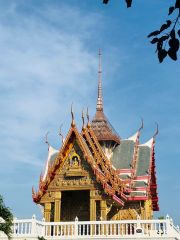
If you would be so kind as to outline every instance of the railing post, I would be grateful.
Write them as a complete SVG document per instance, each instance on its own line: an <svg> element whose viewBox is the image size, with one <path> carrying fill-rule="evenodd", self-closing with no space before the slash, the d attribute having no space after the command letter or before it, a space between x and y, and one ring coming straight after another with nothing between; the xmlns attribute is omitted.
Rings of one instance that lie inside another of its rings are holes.
<svg viewBox="0 0 180 240"><path fill-rule="evenodd" d="M74 232L76 238L77 236L78 238L78 217L76 215L75 222L75 234Z"/></svg>
<svg viewBox="0 0 180 240"><path fill-rule="evenodd" d="M45 237L45 223L44 225L45 221L45 218L43 218L42 221L43 226L41 235L44 237Z"/></svg>
<svg viewBox="0 0 180 240"><path fill-rule="evenodd" d="M14 222L18 219L15 217L13 219L13 233L16 234L17 230L17 223Z"/></svg>
<svg viewBox="0 0 180 240"><path fill-rule="evenodd" d="M140 216L138 214L137 219L137 228L140 228Z"/></svg>
<svg viewBox="0 0 180 240"><path fill-rule="evenodd" d="M170 224L169 215L167 213L166 220L166 227L167 235L170 235Z"/></svg>
<svg viewBox="0 0 180 240"><path fill-rule="evenodd" d="M32 222L31 235L36 235L36 218L35 213L32 217Z"/></svg>

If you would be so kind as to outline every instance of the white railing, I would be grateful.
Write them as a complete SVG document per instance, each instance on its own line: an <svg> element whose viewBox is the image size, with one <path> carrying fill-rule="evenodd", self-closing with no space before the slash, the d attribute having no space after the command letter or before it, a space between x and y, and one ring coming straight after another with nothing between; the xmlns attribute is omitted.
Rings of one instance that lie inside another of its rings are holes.
<svg viewBox="0 0 180 240"><path fill-rule="evenodd" d="M79 239L92 238L96 239L101 238L126 238L131 239L139 238L137 239L143 238L156 239L160 237L162 239L163 238L180 239L180 234L179 227L174 227L173 223L171 218L170 220L168 214L165 220L141 220L138 216L137 220L115 221L87 221L79 222L77 216L74 222L45 222L44 219L42 221L37 221L34 214L31 220L20 220L14 219L13 232L12 238L20 238L22 239L31 238L37 239L38 236L43 237L48 240L53 238L58 239L68 239L66 238L75 239ZM5 238L5 234L2 232L0 232L0 239Z"/></svg>

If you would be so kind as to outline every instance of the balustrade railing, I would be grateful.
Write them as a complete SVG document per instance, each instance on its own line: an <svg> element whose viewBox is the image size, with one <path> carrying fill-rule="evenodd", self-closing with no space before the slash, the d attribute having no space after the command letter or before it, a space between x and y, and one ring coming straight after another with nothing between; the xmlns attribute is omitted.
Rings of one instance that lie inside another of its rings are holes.
<svg viewBox="0 0 180 240"><path fill-rule="evenodd" d="M46 239L50 239L54 238L59 239L71 238L72 239L99 238L106 237L107 239L112 237L125 238L130 238L134 239L134 237L143 238L145 237L151 239L159 237L163 238L164 236L166 239L169 237L180 240L180 234L179 227L174 227L173 223L171 218L170 220L168 214L165 220L141 220L138 216L137 220L115 221L78 221L77 217L74 222L45 222L44 219L42 221L37 221L35 215L33 215L33 218L29 220L20 220L14 219L13 229L12 227L13 233L12 238L24 237L24 238L29 236L37 239L38 236L42 236ZM5 237L4 233L0 231L0 238Z"/></svg>

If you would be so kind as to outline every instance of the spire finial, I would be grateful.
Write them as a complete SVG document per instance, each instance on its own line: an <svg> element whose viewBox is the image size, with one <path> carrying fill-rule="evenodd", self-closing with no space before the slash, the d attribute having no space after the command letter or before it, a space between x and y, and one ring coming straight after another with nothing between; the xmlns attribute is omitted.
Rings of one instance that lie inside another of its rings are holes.
<svg viewBox="0 0 180 240"><path fill-rule="evenodd" d="M71 126L74 128L76 125L74 120L73 109L73 103L72 101L71 109L72 121Z"/></svg>
<svg viewBox="0 0 180 240"><path fill-rule="evenodd" d="M99 73L98 71L99 75L99 79L98 92L97 109L96 107L97 112L98 111L103 111L102 95L101 90L101 51L99 48Z"/></svg>
<svg viewBox="0 0 180 240"><path fill-rule="evenodd" d="M87 108L87 117L88 121L87 126L89 129L91 126L91 125L89 121L89 116L88 109L89 105Z"/></svg>
<svg viewBox="0 0 180 240"><path fill-rule="evenodd" d="M50 145L48 141L47 140L47 136L49 132L46 134L46 142L50 148Z"/></svg>
<svg viewBox="0 0 180 240"><path fill-rule="evenodd" d="M82 116L83 124L82 131L85 131L86 129L86 127L84 121L84 107L82 111Z"/></svg>
<svg viewBox="0 0 180 240"><path fill-rule="evenodd" d="M157 126L157 131L153 137L153 143L155 143L155 136L159 133L158 128L158 124L155 122Z"/></svg>

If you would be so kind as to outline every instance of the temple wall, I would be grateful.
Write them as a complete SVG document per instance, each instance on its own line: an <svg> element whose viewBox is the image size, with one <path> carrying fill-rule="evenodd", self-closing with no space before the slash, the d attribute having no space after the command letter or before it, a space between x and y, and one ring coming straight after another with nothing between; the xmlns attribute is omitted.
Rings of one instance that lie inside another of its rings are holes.
<svg viewBox="0 0 180 240"><path fill-rule="evenodd" d="M111 210L108 214L107 216L107 220L136 220L138 215L142 214L141 213L140 208L140 202L131 202L129 203L125 203L125 206L121 208L120 209L114 206L112 206Z"/></svg>

